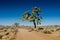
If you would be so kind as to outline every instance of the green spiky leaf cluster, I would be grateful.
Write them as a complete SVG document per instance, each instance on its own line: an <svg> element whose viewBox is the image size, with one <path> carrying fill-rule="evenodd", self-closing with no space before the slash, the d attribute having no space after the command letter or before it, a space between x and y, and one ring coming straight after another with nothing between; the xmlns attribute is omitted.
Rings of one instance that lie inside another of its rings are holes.
<svg viewBox="0 0 60 40"><path fill-rule="evenodd" d="M36 7L35 6L32 10L32 13L29 12L29 10L25 11L24 15L23 13L21 20L22 18L23 21L28 20L31 22L36 21L37 24L41 24L42 15L41 14L41 9Z"/></svg>

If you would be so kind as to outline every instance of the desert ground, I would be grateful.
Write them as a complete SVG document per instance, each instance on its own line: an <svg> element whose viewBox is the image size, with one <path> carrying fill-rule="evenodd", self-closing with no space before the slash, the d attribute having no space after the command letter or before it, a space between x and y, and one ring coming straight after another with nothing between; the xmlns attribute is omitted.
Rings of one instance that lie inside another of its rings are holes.
<svg viewBox="0 0 60 40"><path fill-rule="evenodd" d="M37 30L39 31L33 30L30 32L30 29L32 28L28 28L26 27L27 28L22 28L18 27L20 28L16 27L0 27L0 40L60 40L60 27L54 27L56 26L52 27L51 26L49 27L43 27L39 29ZM43 28L43 29L42 30L42 28Z"/></svg>
<svg viewBox="0 0 60 40"><path fill-rule="evenodd" d="M20 28L22 29L18 29L18 34L17 32L16 40L60 40L60 36L59 38L60 34L57 34L60 32L57 32L53 34L48 34L48 35L41 32L37 32L35 31L29 32L28 30L24 29Z"/></svg>

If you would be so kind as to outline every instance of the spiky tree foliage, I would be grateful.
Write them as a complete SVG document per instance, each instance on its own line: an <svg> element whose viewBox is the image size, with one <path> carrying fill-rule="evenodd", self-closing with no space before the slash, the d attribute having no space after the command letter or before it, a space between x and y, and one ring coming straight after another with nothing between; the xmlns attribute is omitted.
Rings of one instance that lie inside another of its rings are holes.
<svg viewBox="0 0 60 40"><path fill-rule="evenodd" d="M33 22L34 26L35 29L36 27L36 23L39 24L41 24L41 19L42 17L40 12L41 12L40 8L35 7L32 9L32 13L30 13L28 9L28 11L24 11L26 12L23 14L21 19L24 20L22 21L29 20L31 22Z"/></svg>

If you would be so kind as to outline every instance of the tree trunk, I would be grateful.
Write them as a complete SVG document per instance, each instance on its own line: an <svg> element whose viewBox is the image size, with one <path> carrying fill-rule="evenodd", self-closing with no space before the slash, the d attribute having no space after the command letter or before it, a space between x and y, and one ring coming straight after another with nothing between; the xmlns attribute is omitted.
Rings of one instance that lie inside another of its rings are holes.
<svg viewBox="0 0 60 40"><path fill-rule="evenodd" d="M33 24L34 22L34 28L36 28L36 23L34 19Z"/></svg>

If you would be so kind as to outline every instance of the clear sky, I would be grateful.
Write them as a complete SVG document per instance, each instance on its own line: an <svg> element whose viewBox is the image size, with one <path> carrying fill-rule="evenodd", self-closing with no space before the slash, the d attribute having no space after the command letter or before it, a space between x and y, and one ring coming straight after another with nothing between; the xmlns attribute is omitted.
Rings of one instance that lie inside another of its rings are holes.
<svg viewBox="0 0 60 40"><path fill-rule="evenodd" d="M42 24L40 25L53 25L58 24L59 26L60 22L60 0L0 0L0 25L11 25L16 22L20 23L22 25L34 25L30 22L24 21L26 22L24 22L20 20L19 19L23 13L27 10L31 10L32 7L36 6L42 9L43 19L42 20Z"/></svg>

